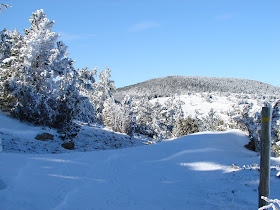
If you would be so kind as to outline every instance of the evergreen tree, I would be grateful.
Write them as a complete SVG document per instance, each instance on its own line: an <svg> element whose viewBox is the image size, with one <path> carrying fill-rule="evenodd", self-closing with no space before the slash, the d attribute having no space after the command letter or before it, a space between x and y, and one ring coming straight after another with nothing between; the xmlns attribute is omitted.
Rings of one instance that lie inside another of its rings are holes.
<svg viewBox="0 0 280 210"><path fill-rule="evenodd" d="M149 102L148 97L143 97L137 102L133 102L134 113L136 120L136 132L138 132L138 133L152 137L153 137L154 134L152 126L152 112L153 112L152 108L152 104Z"/></svg>
<svg viewBox="0 0 280 210"><path fill-rule="evenodd" d="M109 100L114 101L113 97L113 93L116 89L112 80L110 80L111 75L111 71L107 66L106 69L101 71L98 78L98 82L94 82L93 85L94 91L91 92L89 96L91 102L95 108L97 115L97 120L98 118L99 122L103 122L102 113L104 108L104 104L106 100L111 99Z"/></svg>
<svg viewBox="0 0 280 210"><path fill-rule="evenodd" d="M116 132L125 133L129 135L132 135L134 131L135 119L133 115L133 110L131 104L131 99L127 98L120 104L115 103L115 102L112 98L108 98L105 102L104 104L103 115L104 124L111 128Z"/></svg>
<svg viewBox="0 0 280 210"><path fill-rule="evenodd" d="M57 41L59 35L51 30L55 22L48 20L43 10L37 10L30 19L31 27L24 30L25 35L21 36L18 31L11 32L7 30L1 31L1 62L0 66L1 70L1 81L0 85L1 99L1 105L9 108L12 115L23 120L27 120L39 124L55 127L61 130L73 130L71 126L75 127L73 123L73 119L83 120L86 122L94 122L96 118L94 109L87 98L81 96L76 88L77 78L77 73L73 66L74 61L67 57L67 48L62 41Z"/></svg>
<svg viewBox="0 0 280 210"><path fill-rule="evenodd" d="M152 122L151 126L154 134L153 133L153 138L159 140L165 139L168 138L166 124L167 126L167 120L165 115L166 111L166 107L164 107L158 102L160 101L156 101L154 105L152 107L153 112L152 113Z"/></svg>
<svg viewBox="0 0 280 210"><path fill-rule="evenodd" d="M78 91L79 89L80 94L86 97L90 97L92 96L94 91L95 91L94 85L96 81L95 78L97 72L97 68L95 68L91 71L88 70L88 68L84 68L82 69L78 69L77 72L77 80L76 84Z"/></svg>
<svg viewBox="0 0 280 210"><path fill-rule="evenodd" d="M41 10L37 10L29 20L31 24L31 28L23 30L25 33L23 45L21 49L21 52L24 57L24 66L25 70L24 75L24 82L34 88L36 92L44 94L50 94L53 90L54 77L56 77L61 72L56 68L51 68L55 65L54 61L60 49L59 48L55 49L55 45L58 38L59 34L52 32L52 28L55 22L47 19L46 15L42 9Z"/></svg>
<svg viewBox="0 0 280 210"><path fill-rule="evenodd" d="M12 32L6 29L0 32L1 41L0 39L0 103L1 109L7 111L11 112L12 108L17 104L17 100L12 93L16 90L17 85L16 82L21 80L20 76L21 76L23 69L23 60L20 54L20 50L22 45L23 37L16 29Z"/></svg>

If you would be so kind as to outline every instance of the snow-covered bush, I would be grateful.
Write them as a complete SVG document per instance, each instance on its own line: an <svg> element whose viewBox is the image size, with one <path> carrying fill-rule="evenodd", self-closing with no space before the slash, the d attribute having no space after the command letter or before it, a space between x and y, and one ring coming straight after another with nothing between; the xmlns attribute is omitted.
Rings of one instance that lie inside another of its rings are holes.
<svg viewBox="0 0 280 210"><path fill-rule="evenodd" d="M258 209L261 210L273 208L271 209L275 210L279 210L280 206L280 200L276 199L268 199L267 197L263 196L260 198L264 200L269 204Z"/></svg>
<svg viewBox="0 0 280 210"><path fill-rule="evenodd" d="M272 151L276 157L277 156L280 157L280 100L278 100L273 107L272 111L271 126L271 133Z"/></svg>
<svg viewBox="0 0 280 210"><path fill-rule="evenodd" d="M104 108L104 104L107 99L112 99L113 97L113 93L115 90L114 81L111 80L111 71L107 66L106 69L101 71L99 74L98 78L98 82L93 83L93 85L94 91L91 92L89 96L91 102L95 108L97 115L97 119L100 121L98 122L102 122L102 113Z"/></svg>
<svg viewBox="0 0 280 210"><path fill-rule="evenodd" d="M200 129L203 131L224 131L227 126L221 117L212 109L210 109L207 116L202 118L200 126Z"/></svg>
<svg viewBox="0 0 280 210"><path fill-rule="evenodd" d="M159 140L174 137L178 134L176 134L177 130L175 129L176 125L176 122L183 118L184 115L182 109L183 102L179 99L174 98L176 97L171 97L162 104L158 101L151 103L147 97L143 97L138 101L133 103L134 114L136 119L136 127L135 132L146 135L155 139Z"/></svg>
<svg viewBox="0 0 280 210"><path fill-rule="evenodd" d="M235 117L234 115L234 119L237 124L238 128L240 128L248 132L250 140L249 144L245 147L254 151L260 151L261 133L261 108L255 112L251 110L253 105L252 104L248 104L243 107L243 108ZM279 133L280 127L280 100L278 100L274 105L272 108L271 123L271 142L272 146L271 149L274 155L276 156L280 156L280 145L280 131ZM261 105L263 106L272 106L267 102L263 102L265 103Z"/></svg>
<svg viewBox="0 0 280 210"><path fill-rule="evenodd" d="M152 105L148 99L148 97L143 97L138 101L133 101L134 114L136 119L136 128L135 132L151 137L153 137L154 133L152 126L152 114L153 110L152 109Z"/></svg>
<svg viewBox="0 0 280 210"><path fill-rule="evenodd" d="M103 115L104 124L111 128L116 132L125 133L129 135L132 135L134 130L134 118L131 111L131 108L124 102L121 104L116 104L113 98L110 98L106 100L104 104Z"/></svg>
<svg viewBox="0 0 280 210"><path fill-rule="evenodd" d="M201 124L201 120L197 118L193 118L190 116L186 117L188 118L183 118L177 121L175 125L174 134L175 137L179 137L194 133L199 132L201 131L200 124Z"/></svg>

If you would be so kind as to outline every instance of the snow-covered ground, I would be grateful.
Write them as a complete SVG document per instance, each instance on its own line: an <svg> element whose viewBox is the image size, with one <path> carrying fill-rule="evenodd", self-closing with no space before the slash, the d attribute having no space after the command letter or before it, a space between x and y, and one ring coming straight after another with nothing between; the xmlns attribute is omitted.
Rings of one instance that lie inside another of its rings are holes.
<svg viewBox="0 0 280 210"><path fill-rule="evenodd" d="M194 94L175 96L176 100L179 99L183 102L182 109L184 113L185 117L188 116L195 117L196 114L199 117L203 117L207 116L211 109L218 115L226 122L230 120L230 113L236 109L241 110L241 112L246 105L251 104L250 115L254 115L256 112L260 112L262 105L265 100L253 99L252 96L243 96L244 98L241 97L237 94L233 94L226 96L216 93L207 94L205 93L192 93ZM162 104L171 97L162 97L160 98L152 99L151 102L154 103L157 101ZM276 102L272 103L273 104Z"/></svg>
<svg viewBox="0 0 280 210"><path fill-rule="evenodd" d="M258 169L259 157L258 153L246 150L244 146L249 140L245 133L237 130L232 130L227 132L207 132L186 136L178 139L166 141L153 145L133 147L115 150L103 150L87 152L76 152L57 154L23 154L7 152L3 144L4 151L0 154L0 209L145 209L257 209L258 201L258 185L259 173ZM271 158L271 198L280 198L280 179L276 175L280 169L280 158ZM27 138L33 132L38 134L40 127L34 127L29 131L24 123L22 128L15 124L14 132L6 127L6 134L10 130L11 135ZM3 143L5 141L2 134Z"/></svg>
<svg viewBox="0 0 280 210"><path fill-rule="evenodd" d="M8 116L0 111L0 139L2 139L3 152L29 153L37 153L41 154L46 153L62 153L69 152L103 150L123 148L143 145L147 140L144 139L134 138L124 134L119 133L115 133L106 128L97 125L93 125L81 124L81 130L74 140L75 142L75 150L73 151L65 149L60 145L65 142L58 136L60 136L55 129L51 129L47 127L39 126L33 126L31 123L21 122ZM36 140L35 137L39 134L43 133L48 133L54 135L54 139L45 141Z"/></svg>
<svg viewBox="0 0 280 210"><path fill-rule="evenodd" d="M174 97L184 102L182 108L184 112L185 116L190 116L194 117L196 113L201 116L207 115L211 109L219 115L223 117L223 119L228 118L227 113L233 110L233 107L238 107L241 109L247 104L252 103L252 109L251 111L255 112L261 110L261 105L260 100L252 99L241 99L237 97L238 95L231 94L230 96L222 96L217 93L208 94L194 93L195 94L178 96ZM164 97L160 98L152 99L151 102L154 103L157 101L162 104L170 98L168 97Z"/></svg>

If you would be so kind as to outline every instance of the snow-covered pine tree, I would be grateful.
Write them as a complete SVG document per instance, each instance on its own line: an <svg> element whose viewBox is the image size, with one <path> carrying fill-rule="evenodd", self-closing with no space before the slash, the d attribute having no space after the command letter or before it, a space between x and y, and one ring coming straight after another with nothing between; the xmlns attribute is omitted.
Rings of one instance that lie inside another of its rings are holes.
<svg viewBox="0 0 280 210"><path fill-rule="evenodd" d="M16 91L19 81L21 81L21 76L23 72L23 59L20 53L20 48L21 50L23 40L23 36L15 29L13 32L5 29L0 34L1 38L0 45L0 101L1 109L6 111L11 112L14 107L18 102L13 93Z"/></svg>
<svg viewBox="0 0 280 210"><path fill-rule="evenodd" d="M14 116L23 120L31 121L37 124L41 124L59 128L65 130L62 126L68 127L74 119L83 119L91 122L95 120L95 113L93 107L89 102L88 99L82 98L76 88L77 74L73 66L74 61L67 57L67 48L61 41L57 42L58 34L51 31L55 21L48 20L43 10L37 10L30 19L31 26L30 29L25 29L25 36L21 37L17 31L6 33L3 39L3 32L1 38L1 67L7 71L8 85L1 85L1 94L7 96L7 92L15 98L16 100L11 111ZM2 49L10 49L10 54L8 54L4 51Z"/></svg>
<svg viewBox="0 0 280 210"><path fill-rule="evenodd" d="M143 96L139 101L134 101L133 104L134 110L134 114L136 118L136 132L141 134L146 135L150 137L153 137L154 133L152 126L152 114L153 110L152 109L152 105L149 101L147 96Z"/></svg>
<svg viewBox="0 0 280 210"><path fill-rule="evenodd" d="M25 36L23 36L22 43L18 54L21 59L20 68L18 68L19 74L13 78L12 83L15 87L12 93L18 101L12 112L14 116L24 120L35 122L37 124L42 124L56 127L57 116L59 112L57 108L59 103L57 100L59 91L57 90L56 81L53 79L62 72L56 70L57 69L54 61L59 61L58 54L62 54L62 52L57 52L63 49L61 48L55 49L56 42L59 35L56 33L51 31L55 21L48 20L43 10L37 10L30 19L31 26L30 29L24 29ZM69 71L73 68L70 63Z"/></svg>
<svg viewBox="0 0 280 210"><path fill-rule="evenodd" d="M125 133L129 135L132 135L134 131L135 123L135 118L133 115L133 110L131 105L131 101L129 97L126 97L122 102L121 104L116 104L113 98L108 98L105 102L104 104L103 115L104 124L111 128L116 132Z"/></svg>
<svg viewBox="0 0 280 210"><path fill-rule="evenodd" d="M153 121L153 127L156 134L156 138L159 139L165 139L170 138L176 135L175 133L178 132L173 128L175 128L176 122L183 118L184 116L182 108L183 103L180 99L176 100L175 96L171 96L163 105L160 105L157 101L154 105L153 110L153 116L154 114Z"/></svg>
<svg viewBox="0 0 280 210"><path fill-rule="evenodd" d="M166 113L163 115L165 115L167 124L166 127L168 135L168 138L172 137L176 137L176 132L177 132L175 128L176 126L176 122L177 122L184 118L184 113L182 107L182 106L184 103L179 97L176 101L176 95L171 97L164 103L164 105L166 108Z"/></svg>
<svg viewBox="0 0 280 210"><path fill-rule="evenodd" d="M123 122L123 126L125 131L128 135L132 135L135 131L136 125L136 118L134 114L133 101L129 95L126 95L121 104L123 109L123 114L122 112L123 117L122 118Z"/></svg>
<svg viewBox="0 0 280 210"><path fill-rule="evenodd" d="M114 130L117 126L114 125L118 122L116 122L117 114L118 111L119 113L119 107L117 106L112 98L108 98L105 102L104 104L104 108L102 113L103 117L103 121L106 126L110 127Z"/></svg>
<svg viewBox="0 0 280 210"><path fill-rule="evenodd" d="M91 92L89 96L90 100L93 105L95 109L97 114L97 118L99 122L103 122L102 115L103 110L105 101L109 99L114 101L113 97L113 93L116 89L114 85L114 81L110 80L111 75L111 71L107 66L106 69L101 71L98 78L98 82L93 83L93 85L94 91Z"/></svg>
<svg viewBox="0 0 280 210"><path fill-rule="evenodd" d="M11 45L9 41L7 40L9 40L11 31L10 31L6 29L5 29L1 31L0 32L0 60L1 62L5 59L9 57L10 57L11 51L10 53L11 49Z"/></svg>
<svg viewBox="0 0 280 210"><path fill-rule="evenodd" d="M164 107L158 102L160 101L156 101L153 105L152 108L153 112L152 113L152 121L151 125L153 132L153 138L156 139L160 141L163 139L167 139L168 137L166 127L167 129L167 120L165 115L166 111L166 107Z"/></svg>
<svg viewBox="0 0 280 210"><path fill-rule="evenodd" d="M61 73L57 71L57 68L53 69L55 63L53 63L57 54L59 49L55 49L55 47L59 34L51 31L53 27L55 22L49 20L42 9L34 12L32 18L31 16L29 20L31 24L31 28L23 30L25 33L23 47L22 45L21 52L24 57L24 66L25 70L24 75L24 82L34 88L36 92L44 94L53 92L54 77Z"/></svg>
<svg viewBox="0 0 280 210"><path fill-rule="evenodd" d="M82 95L86 97L91 97L91 96L95 90L94 87L94 83L96 82L95 77L97 72L97 68L95 68L91 71L89 71L87 67L86 68L80 69L77 70L77 79L76 86L81 95Z"/></svg>
<svg viewBox="0 0 280 210"><path fill-rule="evenodd" d="M207 116L202 119L200 127L202 127L201 131L220 131L224 130L224 126L223 128L224 122L220 116L215 113L217 112L212 109L214 108L211 108Z"/></svg>
<svg viewBox="0 0 280 210"><path fill-rule="evenodd" d="M280 155L280 100L278 100L273 107L272 113L271 126L271 135L272 147L271 149L274 154L279 157Z"/></svg>

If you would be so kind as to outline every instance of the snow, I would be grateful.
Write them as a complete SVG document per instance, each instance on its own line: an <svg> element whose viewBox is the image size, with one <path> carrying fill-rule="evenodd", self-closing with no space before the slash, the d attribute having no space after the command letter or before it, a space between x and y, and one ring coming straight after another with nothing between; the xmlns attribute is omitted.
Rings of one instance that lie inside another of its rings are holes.
<svg viewBox="0 0 280 210"><path fill-rule="evenodd" d="M22 131L22 139L34 138L34 134L40 133L42 128L15 122L6 116L0 115L1 135L4 150L0 154L0 165L1 169L0 180L0 209L133 209L257 209L258 201L258 185L259 173L258 168L259 154L248 150L243 147L249 140L246 134L238 130L233 130L225 132L205 132L191 135L147 146L132 147L120 149L83 152L79 150L66 153L54 154L14 153L5 150L5 138L4 131L18 131L13 134L18 137ZM271 158L271 198L279 198L280 192L280 179L276 176L280 170L280 158ZM107 130L100 128L99 133Z"/></svg>
<svg viewBox="0 0 280 210"><path fill-rule="evenodd" d="M199 116L204 116L204 117L208 114L211 109L221 116L223 120L229 120L228 112L233 111L233 106L237 105L241 110L246 105L252 103L251 112L254 113L260 110L261 106L257 99L247 98L249 99L242 99L238 98L238 95L231 94L230 96L222 96L217 93L208 94L194 93L193 94L176 96L176 98L181 100L185 103L182 107L185 116L195 117L196 113ZM157 101L162 104L170 98L168 97L162 97L160 98L152 99L151 102L154 103ZM209 98L211 95L211 99Z"/></svg>
<svg viewBox="0 0 280 210"><path fill-rule="evenodd" d="M37 153L41 154L46 153L57 153L74 152L69 150L62 148L61 144L65 142L58 136L60 136L55 129L51 129L47 127L35 126L30 123L20 122L17 120L10 117L4 113L0 112L0 140L2 137L2 147L5 152L30 153ZM140 146L144 144L147 140L142 140L138 138L134 138L124 134L111 132L110 130L102 127L102 126L79 123L81 126L81 130L74 140L75 142L75 152L78 151L85 152L83 151L104 150L122 148L130 147L135 146ZM43 133L49 133L54 135L54 140L48 141L40 141L34 139L39 134Z"/></svg>

